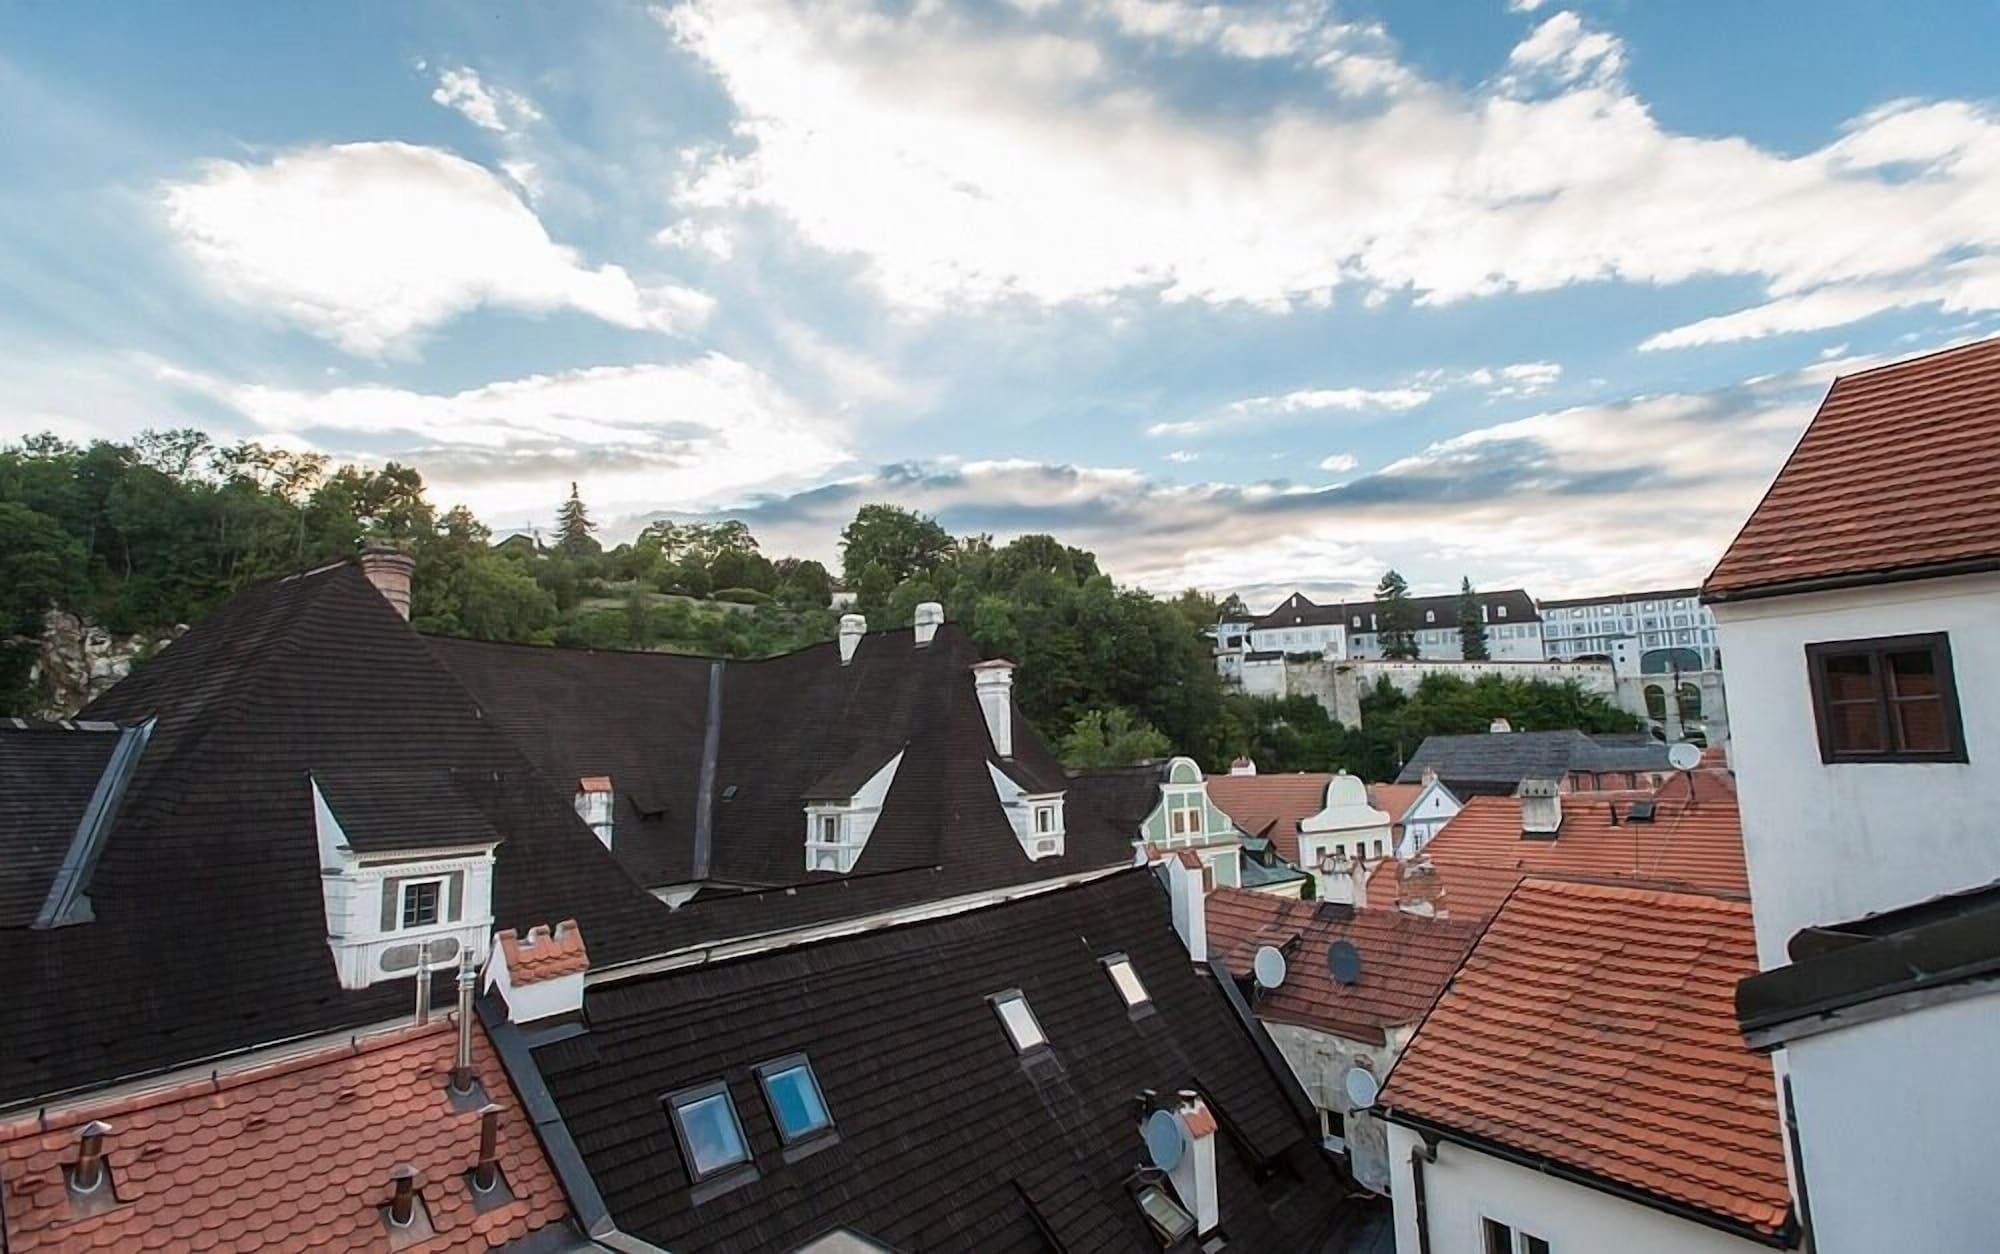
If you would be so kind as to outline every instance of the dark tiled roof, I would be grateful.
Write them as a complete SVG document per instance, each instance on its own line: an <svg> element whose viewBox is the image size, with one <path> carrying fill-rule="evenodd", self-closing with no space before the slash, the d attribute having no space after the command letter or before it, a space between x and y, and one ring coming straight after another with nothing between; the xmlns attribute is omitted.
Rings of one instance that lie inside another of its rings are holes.
<svg viewBox="0 0 2000 1254"><path fill-rule="evenodd" d="M1233 1249L1311 1249L1341 1204L1309 1130L1210 975L1193 967L1172 930L1165 893L1151 872L1132 870L997 907L728 962L591 987L587 995L588 1033L538 1047L532 1055L619 1229L676 1251L786 1251L831 1228L849 1227L900 1250L1046 1250L1041 1223L1068 1249L1148 1249L1152 1245L1122 1182L1143 1158L1134 1100L1141 1089L1203 1091L1225 1125L1217 1146L1222 1220ZM718 1079L726 1081L761 1178L697 1203L661 1095ZM807 1154L782 1150L753 1068L797 1051L809 1057L839 1139ZM1015 987L1023 992L1052 1046L1048 1057L1024 1061L1015 1052L986 998ZM1099 959L1124 952L1153 999L1154 1013L1130 1014ZM1251 1173L1261 1161L1283 1162L1295 1180L1258 1186Z"/></svg>
<svg viewBox="0 0 2000 1254"><path fill-rule="evenodd" d="M450 769L430 767L348 769L339 765L315 768L311 773L350 847L362 853L499 844L502 839L478 804L461 790Z"/></svg>
<svg viewBox="0 0 2000 1254"><path fill-rule="evenodd" d="M1784 467L1706 581L1702 593L1713 601L1822 585L1873 581L1964 568L1989 569L2000 562L2000 337L1838 378Z"/></svg>
<svg viewBox="0 0 2000 1254"><path fill-rule="evenodd" d="M1207 926L1211 948L1241 977L1249 977L1257 949L1270 944L1287 953L1287 975L1279 988L1259 993L1255 1008L1258 1018L1313 1028L1352 1040L1383 1043L1388 1028L1418 1022L1442 990L1478 934L1479 922L1425 918L1395 910L1290 900L1264 893L1218 888L1207 896ZM1353 944L1361 954L1362 972L1356 983L1344 985L1333 979L1327 958L1329 946L1338 940Z"/></svg>
<svg viewBox="0 0 2000 1254"><path fill-rule="evenodd" d="M1243 831L1271 839L1282 859L1296 866L1299 861L1299 823L1325 809L1327 789L1333 774L1300 772L1238 776L1232 775L1211 777L1207 782L1208 797Z"/></svg>
<svg viewBox="0 0 2000 1254"><path fill-rule="evenodd" d="M1631 887L1529 879L1514 891L1398 1061L1377 1102L1392 1113L1485 1139L1706 1215L1766 1239L1788 1227L1790 1200L1772 1068L1738 1036L1732 997L1737 982L1757 970L1749 902Z"/></svg>
<svg viewBox="0 0 2000 1254"><path fill-rule="evenodd" d="M409 1005L407 981L352 993L341 990L329 950L309 776L331 764L355 779L422 768L457 772L459 790L505 838L497 853L494 896L496 925L522 927L575 916L601 962L651 952L651 933L671 913L623 875L558 790L516 753L422 641L351 564L255 585L163 651L85 712L96 719L158 719L88 886L95 922L49 930L0 927L0 968L9 972L8 1011L0 1017L0 1104L330 1029L381 1022Z"/></svg>
<svg viewBox="0 0 2000 1254"><path fill-rule="evenodd" d="M1599 605L1690 598L1700 595L1701 589L1697 587L1661 589L1614 593L1590 597L1544 600L1539 603L1542 609L1587 607Z"/></svg>
<svg viewBox="0 0 2000 1254"><path fill-rule="evenodd" d="M1669 771L1666 745L1643 735L1591 735L1575 730L1537 732L1480 733L1427 736L1399 773L1397 783L1420 783L1426 766L1435 770L1444 783L1461 797L1482 792L1509 791L1523 779L1561 779L1572 771Z"/></svg>
<svg viewBox="0 0 2000 1254"><path fill-rule="evenodd" d="M1373 616L1380 613L1386 601L1361 601L1326 604L1316 603L1297 592L1251 624L1253 630L1296 626L1343 625L1354 631L1353 619L1359 615L1363 621L1360 632L1376 631ZM1475 592L1478 603L1490 610L1489 623L1512 623L1540 621L1536 601L1522 589ZM1416 629L1458 625L1459 594L1410 598ZM1436 615L1435 622L1425 622L1426 611Z"/></svg>
<svg viewBox="0 0 2000 1254"><path fill-rule="evenodd" d="M389 1249L380 1210L391 1194L390 1169L399 1162L415 1166L433 1236L414 1248L425 1254L487 1250L567 1222L569 1208L526 1115L482 1032L475 1032L473 1062L478 1085L501 1110L497 1143L501 1173L512 1200L477 1208L465 1177L478 1161L481 1118L476 1109L455 1110L444 1087L455 1057L455 1031L442 1021L235 1072L0 1122L0 1228L9 1251L206 1249L290 1251L310 1248ZM104 1142L118 1204L93 1215L77 1216L68 1202L63 1167L76 1161L80 1128L94 1119L112 1124Z"/></svg>
<svg viewBox="0 0 2000 1254"><path fill-rule="evenodd" d="M1075 823L1079 814L1087 825L1112 829L1123 832L1128 855L1131 842L1140 838L1140 826L1161 800L1160 787L1164 778L1164 763L1152 763L1137 766L1081 769L1069 773L1065 803L1066 822Z"/></svg>
<svg viewBox="0 0 2000 1254"><path fill-rule="evenodd" d="M121 730L112 724L30 724L0 720L0 928L32 924L43 907L118 742Z"/></svg>
<svg viewBox="0 0 2000 1254"><path fill-rule="evenodd" d="M950 863L969 874L1006 876L1028 865L997 802L985 765L993 753L969 671L978 654L960 627L946 623L922 649L909 629L868 634L844 667L833 642L760 661L718 663L673 655L562 650L435 639L429 645L477 696L481 708L549 776L562 781L607 774L620 798L614 852L635 878L652 886L698 879L694 849L710 667L721 665L721 706L708 876L719 882L755 886L790 885L830 876L804 869L804 802L847 795L902 751L892 790L853 874L873 874ZM1001 764L1011 777L1038 791L1061 791L1062 768L1016 709L1013 757ZM622 801L629 793L646 796L658 817L643 820ZM1071 847L1089 847L1095 833L1068 819Z"/></svg>

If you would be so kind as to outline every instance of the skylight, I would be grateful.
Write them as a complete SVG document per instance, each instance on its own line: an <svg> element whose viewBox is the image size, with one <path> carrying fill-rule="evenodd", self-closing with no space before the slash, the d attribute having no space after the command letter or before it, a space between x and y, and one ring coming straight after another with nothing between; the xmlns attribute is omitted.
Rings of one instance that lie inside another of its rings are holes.
<svg viewBox="0 0 2000 1254"><path fill-rule="evenodd" d="M1116 954L1104 959L1105 966L1115 986L1128 1008L1137 1008L1150 1002L1150 996L1127 957L1122 954Z"/></svg>
<svg viewBox="0 0 2000 1254"><path fill-rule="evenodd" d="M750 1156L740 1123L724 1082L717 1081L669 1095L665 1100L692 1179L698 1182L750 1161Z"/></svg>
<svg viewBox="0 0 2000 1254"><path fill-rule="evenodd" d="M1018 1053L1024 1053L1047 1044L1047 1039L1023 994L1016 989L993 996L991 1002Z"/></svg>
<svg viewBox="0 0 2000 1254"><path fill-rule="evenodd" d="M759 1066L757 1073L778 1130L787 1145L832 1129L832 1120L809 1062L804 1054L796 1054Z"/></svg>

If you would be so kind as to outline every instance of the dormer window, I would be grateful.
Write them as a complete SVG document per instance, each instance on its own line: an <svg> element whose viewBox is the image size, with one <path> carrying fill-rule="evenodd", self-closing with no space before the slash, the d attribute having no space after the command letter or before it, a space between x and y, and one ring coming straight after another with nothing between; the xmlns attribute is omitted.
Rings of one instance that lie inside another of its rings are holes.
<svg viewBox="0 0 2000 1254"><path fill-rule="evenodd" d="M615 795L610 776L591 776L580 779L574 802L576 812L606 848L612 848L614 840Z"/></svg>
<svg viewBox="0 0 2000 1254"><path fill-rule="evenodd" d="M485 959L493 923L491 902L494 851L501 839L472 800L458 790L448 771L391 771L311 778L328 943L342 988L358 989L455 964L467 950L476 963ZM422 844L410 839L411 828L428 833ZM382 806L381 796L397 797L398 806Z"/></svg>
<svg viewBox="0 0 2000 1254"><path fill-rule="evenodd" d="M1503 619L1507 617L1507 607L1504 605L1495 606L1495 616Z"/></svg>
<svg viewBox="0 0 2000 1254"><path fill-rule="evenodd" d="M806 810L805 865L807 872L851 873L866 846L904 755L900 750L883 763L878 757L853 760L822 779L808 794Z"/></svg>

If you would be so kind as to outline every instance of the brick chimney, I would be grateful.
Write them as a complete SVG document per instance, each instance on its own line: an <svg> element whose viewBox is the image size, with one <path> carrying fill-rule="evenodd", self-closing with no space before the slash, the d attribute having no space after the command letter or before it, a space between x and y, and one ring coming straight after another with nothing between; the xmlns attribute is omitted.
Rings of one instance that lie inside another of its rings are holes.
<svg viewBox="0 0 2000 1254"><path fill-rule="evenodd" d="M838 641L841 663L844 666L850 663L862 638L867 633L867 620L863 615L850 613L841 616L839 623Z"/></svg>
<svg viewBox="0 0 2000 1254"><path fill-rule="evenodd" d="M995 752L1002 758L1012 757L1012 724L1011 691L1015 663L1004 659L996 659L975 664L972 668L978 699Z"/></svg>
<svg viewBox="0 0 2000 1254"><path fill-rule="evenodd" d="M1230 776L1257 776L1257 767L1253 760L1245 756L1240 756L1232 761L1229 771Z"/></svg>
<svg viewBox="0 0 2000 1254"><path fill-rule="evenodd" d="M582 1011L585 975L589 967L588 953L575 919L561 921L553 930L544 925L535 926L524 938L512 929L499 932L487 971L487 987L498 990L513 1023L527 1023Z"/></svg>
<svg viewBox="0 0 2000 1254"><path fill-rule="evenodd" d="M1216 1147L1217 1121L1199 1094L1191 1089L1178 1093L1177 1113L1188 1137L1181 1159L1169 1173L1169 1180L1184 1206L1195 1219L1198 1233L1207 1234L1219 1224L1219 1193L1216 1165Z"/></svg>
<svg viewBox="0 0 2000 1254"><path fill-rule="evenodd" d="M405 620L411 617L411 587L415 563L415 558L392 543L371 540L363 548L358 560L361 571Z"/></svg>
<svg viewBox="0 0 2000 1254"><path fill-rule="evenodd" d="M915 646L923 647L929 644L944 621L944 609L940 603L932 601L920 603L915 607L913 621Z"/></svg>

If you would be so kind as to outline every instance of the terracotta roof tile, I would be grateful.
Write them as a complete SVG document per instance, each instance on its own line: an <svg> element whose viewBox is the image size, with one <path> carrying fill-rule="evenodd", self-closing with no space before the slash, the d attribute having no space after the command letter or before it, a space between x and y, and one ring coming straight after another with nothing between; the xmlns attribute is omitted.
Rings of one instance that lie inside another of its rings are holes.
<svg viewBox="0 0 2000 1254"><path fill-rule="evenodd" d="M496 941L503 952L511 981L518 986L588 971L589 960L580 929L573 918L557 924L553 934L546 924L533 927L524 941L513 928L496 934Z"/></svg>
<svg viewBox="0 0 2000 1254"><path fill-rule="evenodd" d="M1704 584L1705 597L1723 599L1809 582L1859 580L1962 563L2000 560L2000 339L1991 339L1837 379L1787 463Z"/></svg>
<svg viewBox="0 0 2000 1254"><path fill-rule="evenodd" d="M418 1168L433 1237L407 1248L425 1254L477 1249L567 1221L568 1204L514 1092L482 1032L474 1034L474 1068L483 1091L501 1110L498 1141L502 1174L514 1199L480 1213L464 1179L478 1159L480 1115L453 1109L445 1089L456 1046L455 1027L446 1020L194 1082L52 1110L0 1124L0 1177L6 1247L12 1254L61 1249L295 1249L313 1243L355 1248L388 1247L377 1209L389 1199L389 1168L404 1161ZM62 1166L75 1161L81 1125L97 1118L112 1124L104 1143L117 1203L98 1214L76 1217L68 1199Z"/></svg>
<svg viewBox="0 0 2000 1254"><path fill-rule="evenodd" d="M1423 918L1391 909L1355 909L1337 904L1300 901L1252 891L1218 888L1206 897L1209 946L1237 973L1248 974L1257 948L1268 943L1287 950L1287 977L1278 989L1259 993L1255 1009L1259 1018L1322 1030L1352 1040L1383 1043L1387 1028L1414 1023L1427 1011L1477 935L1477 923ZM1344 939L1362 953L1363 974L1354 985L1341 985L1332 978L1326 959L1329 944Z"/></svg>
<svg viewBox="0 0 2000 1254"><path fill-rule="evenodd" d="M1749 903L1715 896L1530 878L1509 897L1401 1057L1379 1097L1380 1106L1543 1157L1769 1235L1785 1227L1790 1205L1773 1074L1769 1060L1746 1050L1734 1017L1734 985L1757 968Z"/></svg>
<svg viewBox="0 0 2000 1254"><path fill-rule="evenodd" d="M1368 901L1384 907L1403 899L1428 902L1454 919L1489 916L1523 876L1534 873L1641 882L1744 895L1749 891L1740 817L1733 780L1726 772L1696 771L1673 778L1652 794L1656 817L1650 822L1629 822L1632 797L1608 798L1576 793L1563 796L1563 821L1555 840L1522 839L1519 800L1512 797L1472 797L1426 846L1421 860L1432 868L1427 875L1411 865L1385 860L1370 874ZM1610 817L1614 806L1622 821L1613 827Z"/></svg>
<svg viewBox="0 0 2000 1254"><path fill-rule="evenodd" d="M1208 797L1246 834L1269 837L1284 860L1297 866L1299 821L1324 809L1326 790L1333 775L1325 773L1287 773L1250 776L1218 776L1207 779Z"/></svg>

